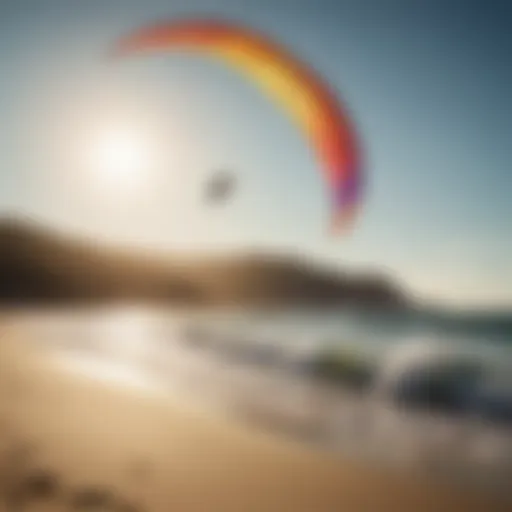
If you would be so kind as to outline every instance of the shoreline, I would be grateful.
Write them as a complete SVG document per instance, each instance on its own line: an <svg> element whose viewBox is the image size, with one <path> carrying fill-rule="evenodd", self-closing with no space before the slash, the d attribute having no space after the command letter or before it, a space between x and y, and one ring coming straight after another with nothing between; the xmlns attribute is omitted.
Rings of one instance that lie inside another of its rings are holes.
<svg viewBox="0 0 512 512"><path fill-rule="evenodd" d="M64 486L104 485L128 500L135 500L146 510L179 510L184 512L231 511L260 511L329 512L336 510L362 511L367 510L472 512L510 510L510 505L473 490L460 491L435 484L418 476L398 474L388 469L374 469L302 446L296 441L283 439L204 413L199 414L163 396L135 393L130 389L100 383L84 377L58 371L49 365L42 348L29 348L22 342L3 337L0 353L1 410L5 432L10 422L16 438L24 438L37 445L38 461L64 476ZM131 482L127 476L128 467L138 458L146 459L152 468L146 481Z"/></svg>

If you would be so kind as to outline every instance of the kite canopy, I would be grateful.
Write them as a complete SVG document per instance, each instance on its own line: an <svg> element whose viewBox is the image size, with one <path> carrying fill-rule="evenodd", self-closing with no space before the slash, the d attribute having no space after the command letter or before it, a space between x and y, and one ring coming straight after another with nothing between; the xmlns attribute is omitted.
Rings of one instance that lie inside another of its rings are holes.
<svg viewBox="0 0 512 512"><path fill-rule="evenodd" d="M119 41L114 50L115 55L121 57L143 52L187 50L208 53L230 63L251 77L284 108L303 131L318 157L331 192L333 212L332 227L338 232L350 225L360 201L362 180L361 173L361 158L356 135L347 114L334 94L315 72L274 42L254 31L237 25L224 22L198 19L190 19L159 24L138 30Z"/></svg>

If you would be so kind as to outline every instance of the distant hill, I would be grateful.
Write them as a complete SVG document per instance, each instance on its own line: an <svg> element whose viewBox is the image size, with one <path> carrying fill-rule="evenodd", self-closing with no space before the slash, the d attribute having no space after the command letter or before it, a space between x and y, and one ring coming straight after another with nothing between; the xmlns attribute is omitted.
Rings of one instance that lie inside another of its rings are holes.
<svg viewBox="0 0 512 512"><path fill-rule="evenodd" d="M205 305L278 306L316 306L350 304L375 307L404 307L409 301L398 285L382 275L370 275L357 276L330 271L299 258L257 254L238 256L209 258L203 257L186 258L178 255L149 255L139 252L106 247L62 235L30 222L8 219L0 221L0 302L5 304L24 303L91 301L130 299L165 301L172 303Z"/></svg>

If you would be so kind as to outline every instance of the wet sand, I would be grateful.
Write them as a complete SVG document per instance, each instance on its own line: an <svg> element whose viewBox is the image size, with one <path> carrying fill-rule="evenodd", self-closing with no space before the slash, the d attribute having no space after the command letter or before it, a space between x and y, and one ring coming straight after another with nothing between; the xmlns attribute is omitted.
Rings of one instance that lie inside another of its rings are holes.
<svg viewBox="0 0 512 512"><path fill-rule="evenodd" d="M291 441L279 440L268 435L197 411L177 403L166 395L142 388L128 388L102 383L58 369L42 349L27 345L4 332L0 347L0 392L1 464L4 498L10 494L9 478L32 471L53 472L57 484L48 488L24 510L86 510L103 503L108 510L131 510L197 512L219 511L254 512L406 511L504 511L512 508L471 490L457 492L453 489L435 485L413 475L405 476L377 469L373 470L314 451ZM24 494L37 496L37 492L26 490ZM15 510L7 505L4 499L3 510Z"/></svg>

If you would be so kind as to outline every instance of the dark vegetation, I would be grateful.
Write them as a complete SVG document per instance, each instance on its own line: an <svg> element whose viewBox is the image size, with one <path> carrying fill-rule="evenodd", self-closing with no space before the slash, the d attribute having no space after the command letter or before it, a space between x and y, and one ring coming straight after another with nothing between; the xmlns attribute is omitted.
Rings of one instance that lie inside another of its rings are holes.
<svg viewBox="0 0 512 512"><path fill-rule="evenodd" d="M132 300L164 301L176 304L198 305L278 306L306 306L357 305L368 307L403 308L408 302L402 290L392 281L381 275L369 275L357 276L329 271L301 258L260 254L226 258L218 257L188 258L177 256L162 257L105 247L91 241L76 240L47 230L31 222L8 219L0 222L0 302L5 304L50 303L68 303L89 301Z"/></svg>

